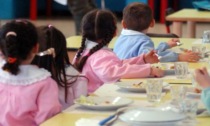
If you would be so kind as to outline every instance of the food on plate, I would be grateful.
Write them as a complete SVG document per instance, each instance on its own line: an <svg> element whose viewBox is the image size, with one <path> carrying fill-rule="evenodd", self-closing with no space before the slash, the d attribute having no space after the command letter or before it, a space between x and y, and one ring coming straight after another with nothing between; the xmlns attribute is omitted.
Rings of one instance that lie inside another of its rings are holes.
<svg viewBox="0 0 210 126"><path fill-rule="evenodd" d="M143 86L142 82L138 83L136 83L132 84L132 87L137 88L139 88Z"/></svg>
<svg viewBox="0 0 210 126"><path fill-rule="evenodd" d="M94 101L93 100L93 99L88 98L82 95L81 97L80 95L80 99L79 97L78 102L82 104L95 105Z"/></svg>
<svg viewBox="0 0 210 126"><path fill-rule="evenodd" d="M169 64L165 63L159 63L161 64L153 65L153 67L161 68L159 69L166 70L174 70L175 68L173 64L167 63Z"/></svg>
<svg viewBox="0 0 210 126"><path fill-rule="evenodd" d="M82 104L91 105L107 105L111 104L111 102L106 100L105 101L101 100L103 101L97 103L95 102L93 96L92 98L90 97L80 96L79 100L78 98L78 103Z"/></svg>
<svg viewBox="0 0 210 126"><path fill-rule="evenodd" d="M175 69L175 66L171 66L170 69Z"/></svg>
<svg viewBox="0 0 210 126"><path fill-rule="evenodd" d="M197 93L201 93L203 91L201 89L195 88L194 87L194 92Z"/></svg>

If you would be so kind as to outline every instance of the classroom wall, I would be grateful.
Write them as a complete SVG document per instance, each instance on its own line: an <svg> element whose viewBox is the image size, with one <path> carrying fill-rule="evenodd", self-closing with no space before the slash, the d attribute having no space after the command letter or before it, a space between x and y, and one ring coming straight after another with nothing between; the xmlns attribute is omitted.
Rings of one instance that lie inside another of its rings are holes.
<svg viewBox="0 0 210 126"><path fill-rule="evenodd" d="M29 12L30 0L0 0L0 19L9 19L25 17L29 17ZM106 8L116 12L121 12L126 5L132 2L141 2L146 3L149 1L147 0L105 0L106 6ZM192 3L192 1L202 1L200 0L177 0L178 2L178 9L187 8L193 8ZM69 12L68 7L66 6L61 5L55 2L53 2L52 7L53 10L51 11L64 11ZM39 11L43 12L46 11L46 1L44 0L38 0L38 11L41 12ZM154 5L156 5L155 10L156 8L155 14L158 19L159 11L158 7L160 2L160 0L155 0L156 4ZM101 0L96 0L97 5L100 9L101 5ZM170 3L173 0L169 0ZM39 14L41 13L37 13Z"/></svg>

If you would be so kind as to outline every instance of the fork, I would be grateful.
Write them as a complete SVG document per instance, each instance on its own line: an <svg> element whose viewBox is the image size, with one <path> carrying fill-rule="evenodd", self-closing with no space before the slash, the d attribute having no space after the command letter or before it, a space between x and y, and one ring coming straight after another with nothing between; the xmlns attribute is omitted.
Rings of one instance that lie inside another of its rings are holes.
<svg viewBox="0 0 210 126"><path fill-rule="evenodd" d="M99 125L102 126L111 126L118 118L120 114L124 113L124 112L127 108L128 107L125 107L118 109L114 114L106 118L99 122Z"/></svg>

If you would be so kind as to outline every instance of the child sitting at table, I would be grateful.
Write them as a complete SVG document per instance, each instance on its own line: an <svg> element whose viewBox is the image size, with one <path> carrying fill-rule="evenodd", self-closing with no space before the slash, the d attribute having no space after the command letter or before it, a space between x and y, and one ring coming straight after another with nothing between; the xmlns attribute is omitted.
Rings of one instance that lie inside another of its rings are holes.
<svg viewBox="0 0 210 126"><path fill-rule="evenodd" d="M152 12L151 8L147 5L142 3L134 2L125 7L123 11L123 18L122 23L123 29L115 44L114 49L114 51L120 59L126 59L140 55L148 52L153 49L154 49L154 44L150 38L146 34L148 31L149 27L153 27L155 23L154 18L153 20ZM178 40L180 39L174 38L166 42L164 42L160 43L156 49L157 54L162 57L158 60L160 60L160 62L169 62L180 61L195 62L199 60L199 58L198 54L191 51L179 54L167 49L174 47L178 44L176 43L180 41Z"/></svg>
<svg viewBox="0 0 210 126"><path fill-rule="evenodd" d="M58 99L58 88L56 82L50 77L51 75L47 70L41 69L34 65L31 65L31 62L36 54L38 50L38 44L37 37L38 39L37 31L34 25L28 21L24 20L14 20L7 23L1 27L0 32L0 48L2 55L3 60L0 64L0 94L1 98L0 103L1 108L0 117L0 126L38 126L44 121L53 116L61 111L61 106Z"/></svg>
<svg viewBox="0 0 210 126"><path fill-rule="evenodd" d="M140 78L152 76L160 77L163 76L163 71L160 69L155 67L151 67L151 65L146 63L154 63L158 62L158 58L154 53L154 51L150 51L148 54L140 55L140 56L125 60L121 60L107 47L112 39L116 34L117 27L116 26L116 19L114 15L110 11L106 10L93 10L84 16L82 23L82 44L77 53L75 57L73 62L77 69L86 75L89 80L88 87L88 93L93 92L103 84L107 82L115 82L122 78Z"/></svg>
<svg viewBox="0 0 210 126"><path fill-rule="evenodd" d="M210 77L206 68L202 68L200 69L196 69L195 72L195 79L202 88L203 88L201 98L207 109L210 114Z"/></svg>
<svg viewBox="0 0 210 126"><path fill-rule="evenodd" d="M37 64L39 67L44 68L51 72L52 76L53 79L57 82L59 89L59 99L62 106L63 110L73 104L74 99L78 98L82 95L87 95L87 85L88 81L86 77L82 75L71 65L67 52L66 43L66 39L62 32L53 26L51 25L47 25L49 26L42 26L38 27L39 39L39 44L40 44L39 48L39 52L42 52L51 49L53 53L49 53L49 55L41 56L36 56L34 60L33 59L33 64Z"/></svg>

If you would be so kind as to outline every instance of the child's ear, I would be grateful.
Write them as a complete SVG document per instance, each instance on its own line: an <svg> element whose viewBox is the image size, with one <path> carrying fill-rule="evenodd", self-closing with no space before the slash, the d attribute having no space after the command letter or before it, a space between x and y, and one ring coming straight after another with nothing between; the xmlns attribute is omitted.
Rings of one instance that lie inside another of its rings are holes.
<svg viewBox="0 0 210 126"><path fill-rule="evenodd" d="M39 48L39 44L38 43L33 47L32 52L36 54L37 52L38 54Z"/></svg>
<svg viewBox="0 0 210 126"><path fill-rule="evenodd" d="M155 20L153 18L150 24L150 27L154 27L155 23Z"/></svg>
<svg viewBox="0 0 210 126"><path fill-rule="evenodd" d="M117 28L113 36L113 37L117 36Z"/></svg>
<svg viewBox="0 0 210 126"><path fill-rule="evenodd" d="M123 19L121 22L122 27L125 29L127 29L126 23L125 23Z"/></svg>

